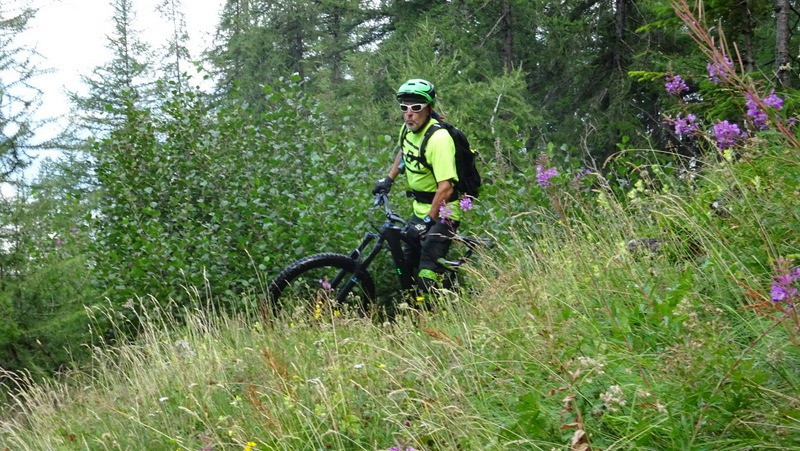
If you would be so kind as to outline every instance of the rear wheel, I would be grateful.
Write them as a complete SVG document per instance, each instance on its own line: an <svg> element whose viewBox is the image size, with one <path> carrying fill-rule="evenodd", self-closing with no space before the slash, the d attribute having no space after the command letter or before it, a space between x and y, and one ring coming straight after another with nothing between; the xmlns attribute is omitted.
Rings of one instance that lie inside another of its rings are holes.
<svg viewBox="0 0 800 451"><path fill-rule="evenodd" d="M273 315L285 314L294 317L320 319L323 315L341 313L345 310L355 310L364 314L375 299L375 285L371 276L365 271L356 272L357 262L348 256L331 253L325 253L308 256L295 262L286 268L269 284L269 308Z"/></svg>

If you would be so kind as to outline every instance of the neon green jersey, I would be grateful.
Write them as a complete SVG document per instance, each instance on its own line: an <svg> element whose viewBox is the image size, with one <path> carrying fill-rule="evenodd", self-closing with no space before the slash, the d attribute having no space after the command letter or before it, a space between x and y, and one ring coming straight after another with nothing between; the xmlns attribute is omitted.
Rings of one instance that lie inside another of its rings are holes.
<svg viewBox="0 0 800 451"><path fill-rule="evenodd" d="M405 172L410 190L435 193L439 181L450 180L454 182L458 180L455 161L455 146L453 140L447 130L443 128L433 133L426 145L425 154L425 159L432 168L432 170L423 165L421 161L419 147L423 140L425 133L432 124L439 121L432 119L425 126L414 133L410 132L405 133L405 138L401 144L405 166ZM420 218L429 214L431 204L425 204L415 200L413 204L414 214ZM450 218L454 220L460 220L461 213L458 201L449 202L448 206L452 214Z"/></svg>

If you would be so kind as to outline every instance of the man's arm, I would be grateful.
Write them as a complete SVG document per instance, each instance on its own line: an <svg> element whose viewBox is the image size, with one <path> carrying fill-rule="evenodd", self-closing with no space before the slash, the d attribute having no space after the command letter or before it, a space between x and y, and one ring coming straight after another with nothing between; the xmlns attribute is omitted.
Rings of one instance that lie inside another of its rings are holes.
<svg viewBox="0 0 800 451"><path fill-rule="evenodd" d="M439 210L442 205L446 205L453 193L454 189L452 182L449 180L445 180L438 182L437 190L434 196L428 216L435 220L439 215Z"/></svg>
<svg viewBox="0 0 800 451"><path fill-rule="evenodd" d="M401 171L402 157L402 149L397 155L387 177L382 178L376 181L372 191L373 194L377 194L381 193L388 194L393 184L395 178L398 176Z"/></svg>
<svg viewBox="0 0 800 451"><path fill-rule="evenodd" d="M400 171L400 167L403 157L402 148L397 154L393 164L389 172L388 176L393 180L399 175Z"/></svg>

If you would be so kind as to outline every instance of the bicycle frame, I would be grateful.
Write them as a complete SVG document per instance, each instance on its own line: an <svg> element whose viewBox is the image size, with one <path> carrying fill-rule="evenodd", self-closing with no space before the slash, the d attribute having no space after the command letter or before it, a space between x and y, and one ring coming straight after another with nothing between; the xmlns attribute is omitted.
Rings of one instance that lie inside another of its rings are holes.
<svg viewBox="0 0 800 451"><path fill-rule="evenodd" d="M408 240L404 234L404 228L406 221L391 210L386 194L378 194L374 206L383 205L386 216L386 220L376 232L366 232L359 246L348 255L357 262L354 278L348 280L342 288L341 293L348 293L358 281L358 274L366 271L370 264L384 248L388 247L396 268L402 289L407 290L413 288L414 280L403 250L402 243ZM333 286L337 286L344 274L340 274L331 282ZM371 248L365 256L365 250L374 242Z"/></svg>
<svg viewBox="0 0 800 451"><path fill-rule="evenodd" d="M336 298L337 302L344 302L347 295L359 281L360 274L366 273L367 269L380 252L388 246L403 292L415 287L414 277L405 256L402 243L411 240L405 234L406 221L391 210L386 193L382 193L375 196L374 206L384 206L386 221L378 228L377 232L366 232L360 244L348 256L357 262L353 277L345 281ZM441 264L449 271L454 271L464 263L479 246L491 246L489 239L471 238L455 235L452 240L462 242L467 246L467 252L457 261L440 260ZM347 273L342 271L330 282L333 287L338 287Z"/></svg>

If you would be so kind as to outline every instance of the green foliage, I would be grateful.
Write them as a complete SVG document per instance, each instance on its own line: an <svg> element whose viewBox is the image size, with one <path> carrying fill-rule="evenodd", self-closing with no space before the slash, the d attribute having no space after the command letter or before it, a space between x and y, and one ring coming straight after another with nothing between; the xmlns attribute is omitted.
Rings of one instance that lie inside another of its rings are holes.
<svg viewBox="0 0 800 451"><path fill-rule="evenodd" d="M594 448L692 449L765 447L788 448L797 443L798 341L789 311L772 309L768 296L772 256L799 254L797 203L787 201L798 189L797 171L785 164L791 151L778 145L753 148L747 160L705 161L704 172L689 184L676 173L652 167L630 196L616 196L602 176L590 175L575 181L569 168L561 168L548 189L532 188L526 201L537 219L503 218L510 229L493 252L484 253L469 273L474 283L468 293L442 292L431 312L406 312L395 324L379 325L325 308L322 315L265 324L251 307L258 299L243 295L239 314L219 314L211 304L194 297L178 315L169 307L134 302L130 310L142 332L135 343L99 349L91 372L73 374L67 384L35 384L15 398L16 418L4 413L0 443L6 446L67 447L86 442L128 447L352 448L386 449L394 445L419 449L540 448L585 444ZM626 242L632 237L655 237L660 246L635 248ZM709 207L708 199L724 197L725 215ZM127 328L115 318L114 327Z"/></svg>
<svg viewBox="0 0 800 451"><path fill-rule="evenodd" d="M84 219L93 206L91 195L86 194L87 187L81 183L85 168L79 161L69 160L61 163L44 162L40 175L31 188L18 191L17 196L3 200L0 218L5 225L2 238L4 244L0 259L2 271L2 283L0 287L0 309L3 313L4 324L0 329L0 359L5 370L14 371L26 370L37 377L47 376L77 362L84 361L88 353L84 345L89 339L88 321L84 309L94 302L94 293L90 285L90 268L84 255L89 232Z"/></svg>
<svg viewBox="0 0 800 451"><path fill-rule="evenodd" d="M159 299L172 299L180 304L187 295L187 288L209 285L220 302L235 303L237 294L260 289L259 280L274 274L292 260L309 253L327 249L336 250L355 242L361 230L352 227L364 221L370 183L362 176L376 166L375 158L391 161L390 152L376 153L375 146L392 146L379 139L351 142L352 130L346 119L334 125L317 113L316 104L303 95L296 78L263 88L267 109L255 118L245 104L234 102L208 112L196 93L174 93L157 120L144 111L136 112L128 126L95 146L98 179L104 187L94 251L100 282L118 306L137 297L152 295Z"/></svg>
<svg viewBox="0 0 800 451"><path fill-rule="evenodd" d="M35 10L25 5L20 6L15 2L0 8L0 182L5 183L29 163L29 157L26 152L34 146L34 133L41 124L32 118L41 104L41 91L35 87L36 76L42 72L36 66L38 56L34 50L20 46L16 40L28 28L28 22L35 16Z"/></svg>

